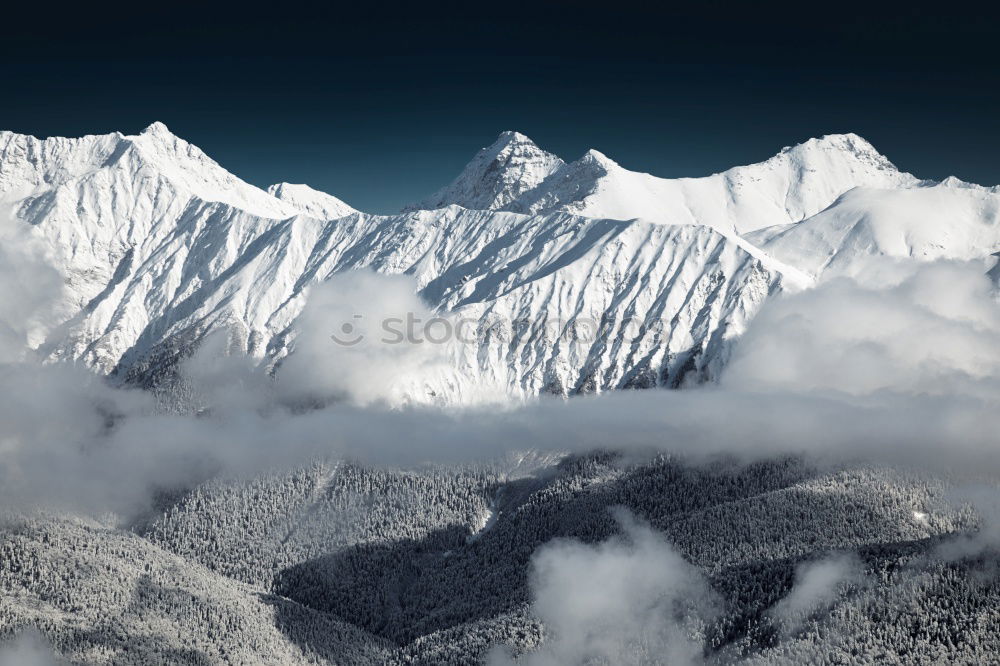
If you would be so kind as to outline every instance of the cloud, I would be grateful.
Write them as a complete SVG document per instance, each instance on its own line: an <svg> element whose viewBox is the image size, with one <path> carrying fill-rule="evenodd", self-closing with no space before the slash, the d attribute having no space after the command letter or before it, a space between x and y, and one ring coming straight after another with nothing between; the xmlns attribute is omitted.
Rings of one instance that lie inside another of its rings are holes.
<svg viewBox="0 0 1000 666"><path fill-rule="evenodd" d="M871 285L841 279L770 302L741 341L719 385L676 391L631 391L569 399L545 398L502 406L478 404L462 409L442 409L414 404L390 407L403 379L441 370L442 360L431 347L412 343L347 352L329 338L344 322L359 321L361 336L386 334L370 327L387 313L424 312L408 279L360 274L333 280L311 294L295 352L278 370L273 380L240 358L219 354L225 341L214 341L184 367L211 407L197 416L156 413L148 395L109 387L82 369L31 362L8 363L0 374L0 501L9 507L44 503L125 511L148 500L152 488L193 483L214 472L239 475L302 464L319 456L350 457L372 464L406 465L424 462L462 462L494 457L508 450L583 451L596 449L665 450L695 458L722 453L754 458L794 452L837 460L860 459L960 473L1000 473L1000 327L993 287L979 265L943 263L885 269ZM353 320L357 302L368 303L361 320Z"/></svg>
<svg viewBox="0 0 1000 666"><path fill-rule="evenodd" d="M0 219L0 363L14 362L25 359L32 348L41 343L44 332L56 322L59 299L63 292L63 279L46 258L44 247L22 227L3 223Z"/></svg>
<svg viewBox="0 0 1000 666"><path fill-rule="evenodd" d="M338 400L361 405L382 404L399 404L405 396L405 390L430 373L439 372L447 366L448 358L442 345L429 343L426 338L428 332L434 340L435 316L416 294L416 281L408 275L379 275L369 271L354 271L336 275L312 288L303 311L296 321L297 334L293 352L282 365L278 374L278 392L282 398L291 402Z"/></svg>
<svg viewBox="0 0 1000 666"><path fill-rule="evenodd" d="M111 504L130 504L147 495L160 474L162 452L147 450L142 439L123 445L114 438L114 430L124 419L142 420L153 411L153 400L147 393L112 389L99 377L83 369L61 364L14 363L0 366L0 480L0 504L6 509L18 509L35 505L73 509L85 512L105 510Z"/></svg>
<svg viewBox="0 0 1000 666"><path fill-rule="evenodd" d="M862 562L854 553L837 553L820 560L800 564L796 570L794 584L789 593L772 608L769 614L779 625L783 633L787 635L794 633L812 614L828 609L844 591L848 585L862 583L864 575Z"/></svg>
<svg viewBox="0 0 1000 666"><path fill-rule="evenodd" d="M179 409L206 408L226 414L263 409L275 401L273 384L263 368L230 344L229 335L224 331L217 331L207 337L195 352L179 364L179 374L182 380L174 390L182 395L175 396Z"/></svg>
<svg viewBox="0 0 1000 666"><path fill-rule="evenodd" d="M673 665L695 664L703 661L704 638L700 633L703 626L716 612L717 598L699 571L684 560L660 534L619 507L615 514L623 533L621 537L592 545L571 539L557 540L539 548L532 558L531 586L533 595L532 611L545 625L548 636L540 649L522 656L516 663L528 666L558 666L570 664L607 663L630 665L667 663ZM514 663L504 652L496 651L490 656L493 666Z"/></svg>
<svg viewBox="0 0 1000 666"><path fill-rule="evenodd" d="M883 392L899 392L911 395L968 396L996 400L1000 397L1000 310L994 296L995 287L985 275L981 263L892 264L893 272L877 261L867 273L853 279L838 277L816 288L766 303L739 344L735 356L723 375L722 386L734 390L752 390L835 393L857 396Z"/></svg>
<svg viewBox="0 0 1000 666"><path fill-rule="evenodd" d="M971 507L980 520L977 529L970 533L955 535L944 542L936 549L935 554L939 558L951 561L980 557L985 554L996 555L1000 550L1000 488L982 483L972 483L955 488L945 499L957 507Z"/></svg>
<svg viewBox="0 0 1000 666"><path fill-rule="evenodd" d="M245 476L302 465L321 457L349 457L366 463L407 466L424 462L464 462L494 457L508 451L666 450L694 459L724 453L750 459L794 452L837 462L858 459L946 472L956 478L1000 474L1000 318L994 287L977 264L940 263L883 267L875 278L839 279L769 302L740 341L719 385L675 391L631 391L569 399L550 397L504 406L477 404L457 410L398 403L408 383L448 366L438 347L411 342L366 348L338 344L329 337L347 322L357 322L356 335L389 335L378 327L384 318L412 312L427 316L409 280L361 274L333 280L311 293L293 353L270 378L248 359L231 354L224 335L213 338L181 369L207 408L197 414L161 413L149 393L115 388L83 368L41 363L30 354L7 355L0 369L0 505L9 511L41 507L93 514L110 510L129 517L147 506L155 489L185 487L214 475ZM622 536L596 545L568 539L546 545L533 557L533 610L550 633L541 647L517 661L531 665L588 663L699 663L704 645L698 629L712 618L717 601L707 583L658 533L621 513ZM800 566L793 589L770 612L781 633L794 633L808 616L830 607L847 586L860 580L861 566L853 556L840 555ZM992 488L967 492L956 499L973 504L982 518L979 532L944 543L935 555L949 559L977 556L1000 546L1000 495ZM36 655L19 644L16 664ZM511 658L497 652L493 664L508 664ZM15 337L7 349L23 350L23 340Z"/></svg>
<svg viewBox="0 0 1000 666"><path fill-rule="evenodd" d="M41 635L32 630L24 630L13 639L5 643L0 643L0 666L58 666L67 662L57 659L49 645Z"/></svg>

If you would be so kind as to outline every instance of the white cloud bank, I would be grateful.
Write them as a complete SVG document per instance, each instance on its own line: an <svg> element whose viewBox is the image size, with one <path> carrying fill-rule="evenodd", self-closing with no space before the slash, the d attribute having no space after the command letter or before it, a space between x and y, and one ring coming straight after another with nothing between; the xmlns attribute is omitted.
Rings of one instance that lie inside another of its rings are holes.
<svg viewBox="0 0 1000 666"><path fill-rule="evenodd" d="M571 539L553 541L540 548L533 557L531 580L533 595L532 611L543 623L549 636L540 649L522 656L516 663L525 666L558 666L570 664L605 663L632 666L659 664L681 666L702 663L704 647L703 625L716 613L718 601L700 572L684 560L660 534L621 508L615 513L623 533L621 537L590 545ZM490 666L504 666L515 661L497 649L490 657Z"/></svg>
<svg viewBox="0 0 1000 666"><path fill-rule="evenodd" d="M213 408L198 417L156 414L148 395L109 388L83 370L24 362L6 363L0 380L0 501L9 506L56 502L81 509L125 508L148 497L149 489L196 480L220 470L238 474L303 463L317 456L350 456L366 462L396 464L463 461L495 456L507 450L661 449L694 456L727 453L751 457L797 452L837 458L854 458L943 469L1000 473L1000 318L993 285L979 264L892 264L862 284L844 278L768 303L739 344L720 385L682 391L633 391L570 399L542 399L502 409L490 405L450 411L425 407L386 408L384 397L396 389L396 379L440 367L431 346L368 347L352 357L352 348L330 344L331 325L344 322L343 303L357 302L356 291L370 295L370 323L388 312L422 308L404 279L353 274L318 289L307 313L297 352L279 369L276 382L237 358L220 359L210 348L187 367L194 381L207 387ZM285 405L315 394L327 399L333 393L348 399L302 413Z"/></svg>
<svg viewBox="0 0 1000 666"><path fill-rule="evenodd" d="M941 262L930 264L873 264L868 272L854 278L837 278L809 291L771 301L762 309L739 344L737 353L725 372L722 387L735 390L791 391L797 393L842 393L853 397L892 391L909 395L960 396L998 400L1000 394L1000 311L995 298L995 288L980 264Z"/></svg>

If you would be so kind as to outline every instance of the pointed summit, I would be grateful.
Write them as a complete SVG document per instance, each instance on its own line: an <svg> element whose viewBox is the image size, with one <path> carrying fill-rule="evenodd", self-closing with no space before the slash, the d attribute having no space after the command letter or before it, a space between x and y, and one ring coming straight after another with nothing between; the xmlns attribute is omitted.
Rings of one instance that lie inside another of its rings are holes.
<svg viewBox="0 0 1000 666"><path fill-rule="evenodd" d="M595 149L589 149L578 161L579 163L594 164L598 165L606 169L610 168L619 167L620 165L603 153Z"/></svg>
<svg viewBox="0 0 1000 666"><path fill-rule="evenodd" d="M541 149L528 137L515 131L503 131L494 143L480 150L452 183L420 202L407 206L404 210L438 209L452 204L471 209L501 209L528 191L539 185L546 178L564 166L564 162L558 157Z"/></svg>
<svg viewBox="0 0 1000 666"><path fill-rule="evenodd" d="M260 216L285 219L301 212L294 206L281 202L261 189L242 180L224 168L195 145L171 132L164 123L157 121L147 126L139 135L118 136L124 147L116 154L129 156L129 168L136 170L143 168L170 182L180 192L186 192L208 202L220 202Z"/></svg>
<svg viewBox="0 0 1000 666"><path fill-rule="evenodd" d="M483 155L490 155L494 157L518 151L534 152L548 154L543 151L527 136L519 132L510 130L507 130L500 133L495 141L488 146L480 150L476 157Z"/></svg>
<svg viewBox="0 0 1000 666"><path fill-rule="evenodd" d="M172 134L166 125L159 121L154 121L142 131L142 135L172 135Z"/></svg>
<svg viewBox="0 0 1000 666"><path fill-rule="evenodd" d="M513 130L507 130L500 133L493 145L494 146L506 145L514 143L523 143L535 145L531 139L525 135Z"/></svg>

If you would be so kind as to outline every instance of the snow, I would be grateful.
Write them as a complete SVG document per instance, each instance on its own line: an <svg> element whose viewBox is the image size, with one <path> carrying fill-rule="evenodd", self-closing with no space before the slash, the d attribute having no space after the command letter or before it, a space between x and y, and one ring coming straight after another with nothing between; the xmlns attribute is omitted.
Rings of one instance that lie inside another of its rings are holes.
<svg viewBox="0 0 1000 666"><path fill-rule="evenodd" d="M495 507L491 506L486 508L482 514L477 519L477 523L473 525L473 531L467 538L467 543L472 543L476 541L487 531L492 528L498 518L498 513Z"/></svg>
<svg viewBox="0 0 1000 666"><path fill-rule="evenodd" d="M456 182L430 198L421 207L432 208L455 204L468 208L492 208L527 213L565 211L585 216L625 220L639 218L662 224L703 224L728 235L741 234L769 226L799 221L824 209L842 193L854 187L899 187L915 184L917 179L896 169L889 160L877 152L866 140L854 134L829 135L786 149L766 161L699 178L666 179L627 170L599 151L591 150L570 164L540 150L524 136L517 143L533 155L544 155L544 168L534 168L518 187L510 187L506 181L515 174L486 167L484 162L508 139L504 133L493 146L477 155ZM491 191L503 182L503 197L469 197L461 184L474 183L482 190ZM489 174L493 179L489 185L481 182Z"/></svg>
<svg viewBox="0 0 1000 666"><path fill-rule="evenodd" d="M267 192L272 196L293 206L304 214L320 220L328 220L347 216L357 211L346 203L335 197L302 184L280 183L268 187Z"/></svg>
<svg viewBox="0 0 1000 666"><path fill-rule="evenodd" d="M1000 192L952 179L936 184L902 173L857 135L830 135L786 149L766 161L702 178L664 179L629 171L596 150L569 165L516 132L506 132L478 154L454 182L409 212L384 217L356 211L339 199L303 185L280 183L265 191L244 182L157 122L142 133L44 139L0 131L0 224L39 240L66 285L58 307L62 323L41 332L35 343L44 358L73 360L118 377L147 372L217 330L226 330L232 343L262 364L272 365L293 350L297 319L312 285L342 271L360 268L411 275L424 300L443 313L471 318L491 333L477 344L448 346L451 370L423 377L412 388L414 401L460 402L498 387L511 396L598 391L625 387L673 386L714 376L728 358L729 350L769 294L808 287L827 270L850 271L868 256L881 255L919 260L987 258L1000 251ZM572 336L586 322L605 322L601 337ZM538 326L538 335L510 335L519 321Z"/></svg>
<svg viewBox="0 0 1000 666"><path fill-rule="evenodd" d="M852 274L869 256L881 256L899 258L972 260L986 257L1000 250L1000 195L986 188L956 187L950 182L897 189L855 188L846 193L827 209L797 224L750 236L749 240L758 243L767 254L782 261L791 262L813 276L829 271Z"/></svg>
<svg viewBox="0 0 1000 666"><path fill-rule="evenodd" d="M542 150L523 134L505 130L492 145L482 149L452 183L422 201L407 207L404 211L444 208L452 204L471 209L499 209L507 206L525 193L543 182L545 178L558 171L564 164L560 158Z"/></svg>
<svg viewBox="0 0 1000 666"><path fill-rule="evenodd" d="M205 201L224 203L255 214L280 218L294 215L299 211L229 173L195 146L172 134L163 123L155 122L140 134L127 136L118 133L74 138L54 137L42 140L29 136L6 132L0 133L0 196L7 200L44 191L65 190L84 185L96 178L123 171L136 178L135 184L150 187L159 179L170 181L177 189Z"/></svg>

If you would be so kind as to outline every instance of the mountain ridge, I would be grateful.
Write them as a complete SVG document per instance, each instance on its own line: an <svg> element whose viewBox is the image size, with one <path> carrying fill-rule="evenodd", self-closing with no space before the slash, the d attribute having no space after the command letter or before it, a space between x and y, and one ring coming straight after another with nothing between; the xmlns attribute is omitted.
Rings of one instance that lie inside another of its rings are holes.
<svg viewBox="0 0 1000 666"><path fill-rule="evenodd" d="M358 269L412 276L416 288L440 314L471 317L484 328L547 320L640 323L639 336L616 325L582 345L541 337L449 347L451 372L432 378L412 378L409 400L460 401L481 381L518 395L599 391L634 386L677 386L714 377L728 357L728 350L767 297L780 291L808 288L828 266L847 266L874 255L910 256L904 246L875 242L910 227L895 214L922 196L937 196L938 204L926 208L916 258L980 258L997 251L997 190L953 181L934 185L899 171L858 135L831 135L786 148L767 161L702 178L665 180L629 171L594 150L572 164L544 152L522 134L507 132L474 159L476 175L493 174L493 181L471 179L472 190L500 206L494 209L468 209L459 204L392 215L369 215L309 186L279 183L265 191L243 182L158 122L139 135L114 134L40 140L8 132L0 133L0 211L7 210L12 229L46 246L50 265L63 277L59 325L41 332L40 352L49 360L72 360L121 378L148 383L215 331L226 330L234 347L271 367L295 349L297 319L312 287L342 272ZM863 219L867 211L879 211L877 239L849 245L835 240L843 219ZM967 235L955 235L937 220L961 209ZM593 169L597 177L560 188L576 165Z"/></svg>
<svg viewBox="0 0 1000 666"><path fill-rule="evenodd" d="M764 161L736 167L704 177L667 179L628 170L594 148L572 163L560 161L541 181L536 174L520 188L506 187L507 198L484 206L529 214L562 210L590 217L625 219L640 217L663 224L702 223L733 236L780 223L796 222L820 211L838 195L854 186L906 186L919 182L912 175L900 172L863 137L851 133L827 135L785 148ZM471 198L456 190L455 183L484 180L491 173L504 171L502 167L491 169L482 162L491 153L488 147L476 155L455 181L422 204L456 204L468 208L483 207L483 200ZM503 133L492 146L503 144L508 133ZM494 183L483 186L486 190L505 187ZM522 144L538 147L522 134ZM545 153L556 165L557 156Z"/></svg>

